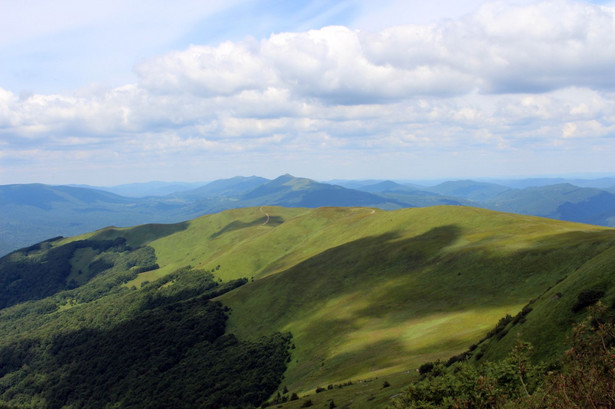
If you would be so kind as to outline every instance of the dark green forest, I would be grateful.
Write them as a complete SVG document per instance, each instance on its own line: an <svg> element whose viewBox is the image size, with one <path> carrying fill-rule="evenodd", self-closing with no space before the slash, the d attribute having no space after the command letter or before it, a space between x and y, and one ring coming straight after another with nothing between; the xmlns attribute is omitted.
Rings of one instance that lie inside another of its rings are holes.
<svg viewBox="0 0 615 409"><path fill-rule="evenodd" d="M212 273L187 267L146 285L138 292L116 284L115 290L104 296L105 300L93 308L81 309L79 305L71 306L75 320L59 321L53 307L38 322L39 330L28 332L35 335L24 339L16 336L12 342L0 348L0 401L18 407L55 408L111 408L210 408L258 406L274 392L280 383L288 361L291 338L289 334L274 334L253 342L242 341L225 331L229 310L220 303L209 299L248 282L244 279L222 284L215 281ZM0 316L3 327L17 326L22 317L40 313L41 303L60 302L65 299L92 299L91 291L96 292L96 285L60 292L50 299L25 304L13 309L4 310ZM112 307L107 304L113 296Z"/></svg>
<svg viewBox="0 0 615 409"><path fill-rule="evenodd" d="M141 272L158 268L153 249L147 246L134 249L127 245L125 238L117 238L113 240L84 240L72 241L66 244L53 246L53 243L62 238L58 237L29 247L0 258L0 309L26 301L43 299L63 291L76 288L97 279L86 292L82 291L78 294L81 302L91 301L97 297L96 292L100 295L121 283L127 282ZM75 271L73 262L79 250L87 250L86 264Z"/></svg>

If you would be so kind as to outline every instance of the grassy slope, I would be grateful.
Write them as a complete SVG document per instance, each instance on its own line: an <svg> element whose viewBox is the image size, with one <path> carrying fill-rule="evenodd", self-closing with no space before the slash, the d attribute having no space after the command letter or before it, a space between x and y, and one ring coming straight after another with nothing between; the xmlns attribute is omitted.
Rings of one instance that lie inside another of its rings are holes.
<svg viewBox="0 0 615 409"><path fill-rule="evenodd" d="M241 336L255 337L277 330L293 332L297 346L287 377L288 386L296 390L306 390L318 384L333 383L348 379L383 375L415 367L424 361L451 356L476 341L506 313L515 314L525 303L605 249L591 244L595 241L615 242L615 232L607 229L461 207L441 207L426 209L408 209L390 212L359 208L350 209L324 208L312 210L265 207L262 212L257 208L236 210L197 219L184 231L153 242L162 270L143 274L142 280L187 264L209 268L221 265L218 275L226 280L243 276L255 277L255 282L225 296L221 300L233 308L230 327ZM264 211L278 220L277 224L262 225ZM579 240L591 243L586 246L576 246Z"/></svg>
<svg viewBox="0 0 615 409"><path fill-rule="evenodd" d="M600 301L607 306L615 306L615 247L607 241L600 246L604 251L584 264L561 281L547 290L531 304L532 310L526 317L526 322L516 325L510 324L504 329L508 331L502 339L495 339L476 350L483 352L486 360L496 360L505 356L519 339L524 339L532 343L535 349L535 359L549 361L558 357L570 341L568 337L570 333L571 323L580 321L588 314L586 309L573 313L572 308L582 290L597 289L606 292ZM579 247L586 247L595 246L595 237L576 237Z"/></svg>
<svg viewBox="0 0 615 409"><path fill-rule="evenodd" d="M289 330L295 335L297 351L286 377L290 388L302 390L313 387L317 383L335 383L346 379L384 375L416 366L425 361L448 357L463 350L476 341L506 313L514 314L530 299L535 297L560 278L571 273L601 249L576 247L576 237L570 233L580 228L591 232L582 234L593 240L615 240L615 232L597 228L458 207L440 207L428 209L412 209L348 217L341 228L338 223L318 233L316 243L324 241L322 237L334 237L339 243L346 234L356 239L321 253L292 268L258 281L222 298L234 310L230 327L244 336L264 334L272 329ZM306 240L304 245L309 246L314 241Z"/></svg>
<svg viewBox="0 0 615 409"><path fill-rule="evenodd" d="M127 234L129 243L139 244L155 239L150 245L155 248L161 269L143 274L130 285L153 279L188 264L209 269L222 266L215 274L225 280L241 277L254 277L255 281L220 298L234 310L228 326L241 337L254 338L276 331L292 331L296 345L285 383L291 391L305 392L317 386L354 379L393 376L427 361L459 353L480 339L505 313L514 314L531 299L537 297L563 277L570 276L562 284L600 260L598 255L615 242L615 230L463 207L443 206L432 208L407 209L390 212L361 208L292 209L273 207L238 209L199 218L181 225L142 226L135 229L108 229L95 234L102 239Z"/></svg>

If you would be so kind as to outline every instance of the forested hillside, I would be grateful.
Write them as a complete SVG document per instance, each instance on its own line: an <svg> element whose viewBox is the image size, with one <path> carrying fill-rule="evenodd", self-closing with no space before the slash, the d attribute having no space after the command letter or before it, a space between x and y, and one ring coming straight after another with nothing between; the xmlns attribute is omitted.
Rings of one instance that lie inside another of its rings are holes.
<svg viewBox="0 0 615 409"><path fill-rule="evenodd" d="M93 297L89 284L75 290L61 291L45 300L2 310L1 321L3 333L0 351L0 400L19 406L49 408L77 407L100 408L115 406L126 408L150 408L241 407L260 404L275 390L281 381L289 357L290 335L277 333L252 341L243 341L225 331L229 309L210 299L243 284L247 280L239 280L220 285L209 272L186 268L144 286L137 292L121 286L119 282L106 283L107 292L99 297Z"/></svg>

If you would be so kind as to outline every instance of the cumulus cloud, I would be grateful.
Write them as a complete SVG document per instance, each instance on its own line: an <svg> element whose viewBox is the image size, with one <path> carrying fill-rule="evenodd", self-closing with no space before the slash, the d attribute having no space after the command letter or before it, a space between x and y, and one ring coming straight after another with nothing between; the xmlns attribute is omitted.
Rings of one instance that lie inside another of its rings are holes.
<svg viewBox="0 0 615 409"><path fill-rule="evenodd" d="M69 94L17 96L0 88L0 137L8 147L3 149L3 157L22 157L20 152L32 150L31 141L35 141L41 149L82 152L70 160L78 160L86 150L106 152L104 157L152 154L165 155L246 152L322 152L325 148L341 157L347 152L369 149L383 154L440 149L449 152L542 149L555 146L571 149L580 141L603 141L615 132L615 77L612 73L615 61L615 8L575 2L547 1L522 5L494 2L485 3L476 13L440 23L403 25L372 32L336 26L301 32L273 34L266 38L222 43L216 46L193 45L188 48L141 62L135 69L139 81L121 87Z"/></svg>
<svg viewBox="0 0 615 409"><path fill-rule="evenodd" d="M223 43L216 47L194 46L185 51L173 53L141 64L137 69L144 87L153 91L180 92L185 91L209 95L228 95L248 89L264 89L271 86L291 90L297 97L316 98L344 104L353 104L406 98L419 95L460 95L474 90L485 93L540 92L573 86L583 86L600 89L615 87L612 67L615 63L615 9L563 1L549 1L525 6L514 6L503 3L487 3L474 14L461 19L432 25L408 25L389 28L377 33L363 32L339 26L304 32L275 34L259 42Z"/></svg>
<svg viewBox="0 0 615 409"><path fill-rule="evenodd" d="M219 95L230 95L245 90L265 88L271 84L273 77L264 59L254 53L247 43L240 43L224 42L216 47L202 46L191 46L188 50L169 54L139 65L136 70L141 79L141 85L150 91L174 94L184 92L191 93L205 97Z"/></svg>

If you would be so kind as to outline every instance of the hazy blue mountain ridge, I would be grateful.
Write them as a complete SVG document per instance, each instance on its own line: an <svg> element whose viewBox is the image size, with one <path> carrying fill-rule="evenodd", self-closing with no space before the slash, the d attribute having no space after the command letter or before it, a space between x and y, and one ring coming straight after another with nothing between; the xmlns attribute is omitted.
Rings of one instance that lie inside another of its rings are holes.
<svg viewBox="0 0 615 409"><path fill-rule="evenodd" d="M571 184L580 187L590 187L602 189L607 189L615 187L615 177L603 177L599 178L584 179L580 178L537 178L515 179L491 179L487 182L505 186L516 189L522 189L530 187L538 187L561 184Z"/></svg>
<svg viewBox="0 0 615 409"><path fill-rule="evenodd" d="M615 195L607 191L595 188L583 188L567 183L555 185L517 189L506 191L484 202L485 207L496 210L522 214L533 215L563 220L601 225L612 226L615 215Z"/></svg>
<svg viewBox="0 0 615 409"><path fill-rule="evenodd" d="M76 185L68 185L72 187L76 187L99 190L112 193L122 196L134 198L139 198L155 196L164 196L194 189L207 184L207 182L173 182L151 181L153 182L132 183L113 186Z"/></svg>
<svg viewBox="0 0 615 409"><path fill-rule="evenodd" d="M269 179L255 176L247 177L238 176L233 178L217 180L200 187L176 193L174 196L185 198L199 198L215 196L232 196L244 193L258 187L265 183L269 182Z"/></svg>
<svg viewBox="0 0 615 409"><path fill-rule="evenodd" d="M445 182L429 188L424 189L426 190L448 196L463 198L477 202L481 202L489 199L503 192L510 190L510 188L505 186L493 183L479 182L468 180L462 180L458 181L453 181Z"/></svg>
<svg viewBox="0 0 615 409"><path fill-rule="evenodd" d="M241 196L242 201L249 205L255 206L264 204L291 207L349 206L368 206L381 207L379 206L402 208L402 204L388 200L382 196L334 185L318 182L305 178L297 178L287 174L268 182Z"/></svg>

